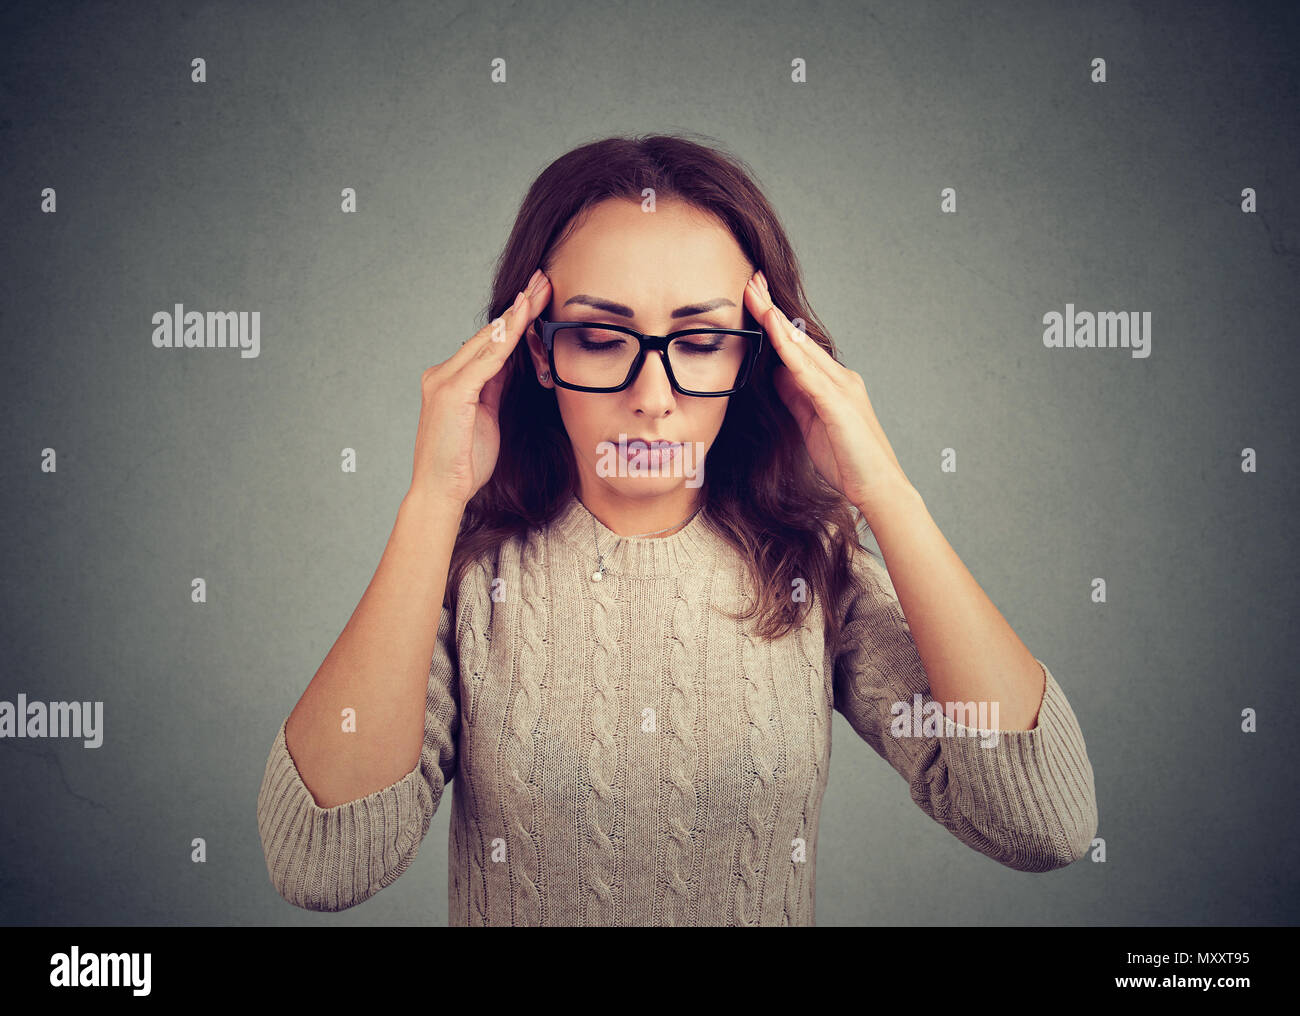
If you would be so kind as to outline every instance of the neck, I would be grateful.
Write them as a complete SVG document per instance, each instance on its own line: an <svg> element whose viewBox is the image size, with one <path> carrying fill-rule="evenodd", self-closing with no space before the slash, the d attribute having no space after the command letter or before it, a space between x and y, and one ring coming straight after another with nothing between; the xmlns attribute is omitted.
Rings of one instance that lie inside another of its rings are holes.
<svg viewBox="0 0 1300 1016"><path fill-rule="evenodd" d="M609 529L621 536L636 536L647 533L656 533L656 538L671 536L688 522L690 516L704 503L702 488L678 487L660 494L629 497L611 489L606 485L584 483L578 497L590 513Z"/></svg>

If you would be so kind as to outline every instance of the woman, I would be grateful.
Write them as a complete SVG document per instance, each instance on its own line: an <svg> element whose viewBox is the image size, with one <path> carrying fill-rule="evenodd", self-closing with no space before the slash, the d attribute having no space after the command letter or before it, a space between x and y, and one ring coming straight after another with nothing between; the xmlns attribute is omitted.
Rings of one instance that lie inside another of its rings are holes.
<svg viewBox="0 0 1300 1016"><path fill-rule="evenodd" d="M412 483L375 576L344 631L275 738L258 802L259 827L273 884L287 901L312 910L351 908L396 879L414 857L453 776L449 888L451 924L813 924L817 824L829 766L832 707L906 780L915 803L973 849L1020 871L1048 871L1081 858L1098 827L1092 770L1073 711L1049 671L1022 644L949 547L902 470L874 414L861 376L843 365L804 297L797 261L774 213L740 161L681 136L590 143L559 158L531 186L499 264L486 325L445 362L426 371ZM858 545L859 520L871 527L886 564Z"/></svg>

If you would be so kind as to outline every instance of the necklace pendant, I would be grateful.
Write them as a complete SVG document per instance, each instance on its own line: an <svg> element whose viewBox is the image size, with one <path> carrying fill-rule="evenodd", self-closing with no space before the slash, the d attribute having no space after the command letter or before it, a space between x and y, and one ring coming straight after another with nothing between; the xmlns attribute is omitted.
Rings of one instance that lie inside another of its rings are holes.
<svg viewBox="0 0 1300 1016"><path fill-rule="evenodd" d="M603 578L602 571L598 570L593 573L591 577L593 581L600 582Z"/></svg>

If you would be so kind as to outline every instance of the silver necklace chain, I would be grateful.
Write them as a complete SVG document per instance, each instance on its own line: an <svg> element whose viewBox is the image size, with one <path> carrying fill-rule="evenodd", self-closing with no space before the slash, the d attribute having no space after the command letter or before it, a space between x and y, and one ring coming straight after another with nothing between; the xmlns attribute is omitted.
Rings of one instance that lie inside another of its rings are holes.
<svg viewBox="0 0 1300 1016"><path fill-rule="evenodd" d="M691 521L705 506L702 505L681 522L658 531L626 537L620 537L620 539L635 539L656 536L682 526ZM602 581L605 570L603 555L599 551L598 532L596 525L597 521L593 512L593 533L596 545L598 560L598 569L591 575L592 581Z"/></svg>

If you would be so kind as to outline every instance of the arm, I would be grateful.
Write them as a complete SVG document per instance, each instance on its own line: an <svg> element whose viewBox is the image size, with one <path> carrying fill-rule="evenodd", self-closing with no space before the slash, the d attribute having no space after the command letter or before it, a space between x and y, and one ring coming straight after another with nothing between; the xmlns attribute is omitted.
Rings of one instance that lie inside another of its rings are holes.
<svg viewBox="0 0 1300 1016"><path fill-rule="evenodd" d="M887 573L864 550L853 554L862 584L847 612L848 623L834 665L835 701L858 732L908 780L915 803L971 846L1016 869L1039 871L1070 864L1085 852L1097 825L1093 775L1076 719L1051 675L1018 639L948 545L907 478L872 407L863 376L837 360L828 339L817 340L797 328L773 301L761 268L746 285L745 303L769 335L782 362L773 371L774 384L800 431L816 471L867 518L888 565ZM894 703L911 705L913 694L932 701L930 689L941 702L997 702L1000 712L991 750L969 737L944 706L940 731L918 737L894 737L889 729Z"/></svg>
<svg viewBox="0 0 1300 1016"><path fill-rule="evenodd" d="M459 719L453 619L441 603L459 516L407 495L377 572L354 614L302 698L276 734L258 798L258 824L271 880L283 898L306 909L337 910L356 905L393 881L415 857L445 786L454 776ZM342 709L356 710L356 732L344 732Z"/></svg>
<svg viewBox="0 0 1300 1016"><path fill-rule="evenodd" d="M407 493L377 570L349 621L288 718L285 730L286 744L316 802L324 807L355 800L393 783L418 764L422 745L426 686L452 554L464 506ZM357 731L342 734L342 709L356 710Z"/></svg>
<svg viewBox="0 0 1300 1016"><path fill-rule="evenodd" d="M1033 675L1015 670L1022 645L1012 632L980 629L979 621L1005 623L961 565L916 499L908 509L905 499L892 517L878 510L872 526L889 570L863 550L854 554L855 589L842 615L845 624L834 667L835 704L858 733L907 780L914 802L967 845L1016 870L1047 871L1084 857L1098 826L1093 773L1077 719L1050 671L1025 649ZM917 693L924 703L1011 699L1030 729L1010 729L1002 721L995 736L976 737L946 709L939 729L921 736L894 736L895 702L911 706ZM945 552L967 578L963 583L931 561ZM931 623L913 623L912 611ZM931 657L943 678L931 674ZM984 603L972 602L971 588ZM899 600L907 589L911 603Z"/></svg>
<svg viewBox="0 0 1300 1016"><path fill-rule="evenodd" d="M873 505L870 514L859 507L877 541L936 700L943 702L985 701L999 703L1000 727L1005 730L1032 730L1045 692L1045 676L1036 660L976 582L938 528L916 489L900 482L894 495Z"/></svg>
<svg viewBox="0 0 1300 1016"><path fill-rule="evenodd" d="M459 712L456 694L458 681L450 614L444 607L438 631L438 645L428 675L424 714L425 728L419 763L394 784L349 802L322 808L308 789L285 742L285 723L279 728L267 762L257 804L258 827L270 878L279 895L290 903L308 910L339 911L359 904L395 880L416 856L446 786L455 776Z"/></svg>

